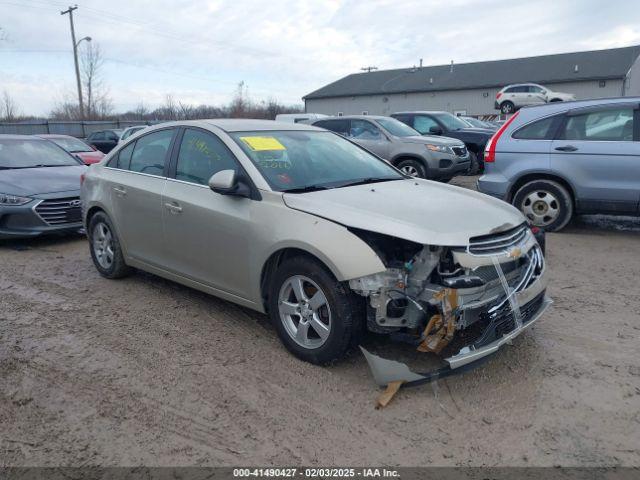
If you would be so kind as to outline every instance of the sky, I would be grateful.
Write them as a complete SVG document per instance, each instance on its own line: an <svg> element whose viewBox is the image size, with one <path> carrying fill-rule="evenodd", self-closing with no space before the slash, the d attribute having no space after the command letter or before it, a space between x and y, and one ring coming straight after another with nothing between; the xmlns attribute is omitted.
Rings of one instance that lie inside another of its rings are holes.
<svg viewBox="0 0 640 480"><path fill-rule="evenodd" d="M416 66L422 57L424 65L472 62L635 45L640 43L640 0L484 0L306 0L153 0L102 1L80 0L74 15L77 39L90 35L104 55L103 79L118 113L142 103L150 109L162 104L167 95L185 103L220 105L231 100L239 82L244 80L253 101L274 99L286 104L302 104L302 96L369 65L384 69ZM0 95L4 90L13 98L22 114L47 115L54 105L76 94L68 15L59 15L69 4L54 0L0 0Z"/></svg>

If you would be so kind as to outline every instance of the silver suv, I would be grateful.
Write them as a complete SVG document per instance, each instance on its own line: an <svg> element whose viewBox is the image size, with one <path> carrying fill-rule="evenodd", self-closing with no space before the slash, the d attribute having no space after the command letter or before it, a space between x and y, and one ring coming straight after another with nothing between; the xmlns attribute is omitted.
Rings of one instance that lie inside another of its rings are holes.
<svg viewBox="0 0 640 480"><path fill-rule="evenodd" d="M552 91L540 85L532 83L514 84L506 86L497 93L495 103L495 108L499 110L504 114L510 114L522 107L526 106L565 101L572 101L577 97L573 94Z"/></svg>
<svg viewBox="0 0 640 480"><path fill-rule="evenodd" d="M623 97L614 99L589 100L524 108L512 116L488 143L485 153L485 173L478 181L479 191L509 201L524 213L531 223L551 231L565 227L574 213L638 214L640 201L640 98Z"/></svg>
<svg viewBox="0 0 640 480"><path fill-rule="evenodd" d="M325 128L340 134L346 137L386 160L407 174L416 177L447 181L459 174L466 173L470 167L470 156L463 142L453 138L431 135L423 136L417 131L392 117L362 115L334 117L313 122L314 126Z"/></svg>
<svg viewBox="0 0 640 480"><path fill-rule="evenodd" d="M325 363L341 357L349 347L356 345L365 328L383 334L397 333L423 343L421 351L441 355L452 370L490 354L536 321L548 305L543 247L519 211L499 200L469 190L406 176L373 154L337 134L308 125L254 120L204 120L166 123L139 133L87 170L82 186L83 218L86 225L92 259L99 273L108 278L122 277L136 267L261 312L268 312L283 343L297 356L313 363Z"/></svg>

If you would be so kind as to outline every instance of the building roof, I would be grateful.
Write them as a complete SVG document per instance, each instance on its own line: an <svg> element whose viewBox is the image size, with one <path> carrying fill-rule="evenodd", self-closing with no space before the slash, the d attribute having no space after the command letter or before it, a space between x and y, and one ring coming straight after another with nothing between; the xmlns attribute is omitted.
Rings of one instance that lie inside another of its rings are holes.
<svg viewBox="0 0 640 480"><path fill-rule="evenodd" d="M624 77L640 54L640 45L604 50L558 54L503 60L457 64L420 67L376 71L349 75L306 95L303 99L312 99L347 96L452 90L501 87L516 83L556 83L573 81L611 79Z"/></svg>

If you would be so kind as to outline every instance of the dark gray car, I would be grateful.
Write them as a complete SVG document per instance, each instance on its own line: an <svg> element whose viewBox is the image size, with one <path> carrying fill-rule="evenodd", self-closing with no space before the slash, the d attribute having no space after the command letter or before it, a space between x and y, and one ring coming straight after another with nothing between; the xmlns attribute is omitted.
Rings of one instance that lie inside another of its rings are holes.
<svg viewBox="0 0 640 480"><path fill-rule="evenodd" d="M52 142L37 137L18 135L0 135L0 239L34 237L42 234L75 231L82 227L80 195L80 177L88 169L80 161Z"/></svg>
<svg viewBox="0 0 640 480"><path fill-rule="evenodd" d="M568 224L573 214L600 213L607 214L636 215L640 214L640 96L556 103L524 108L513 115L488 143L485 153L485 174L478 181L479 191L506 200L521 210L531 223L551 231L559 230Z"/></svg>
<svg viewBox="0 0 640 480"><path fill-rule="evenodd" d="M441 136L423 136L414 129L391 117L363 115L352 115L318 120L313 125L333 131L342 135L389 162L407 174L416 177L448 181L455 176L468 172L470 165L469 154L463 142L455 139Z"/></svg>

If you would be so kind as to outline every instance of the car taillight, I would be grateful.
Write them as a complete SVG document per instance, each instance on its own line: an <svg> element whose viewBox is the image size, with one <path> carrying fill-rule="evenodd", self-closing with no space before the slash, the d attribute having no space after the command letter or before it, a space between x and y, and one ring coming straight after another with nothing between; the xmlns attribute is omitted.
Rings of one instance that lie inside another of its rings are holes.
<svg viewBox="0 0 640 480"><path fill-rule="evenodd" d="M85 175L84 173L80 175L80 184L82 185L85 179Z"/></svg>
<svg viewBox="0 0 640 480"><path fill-rule="evenodd" d="M514 119L518 116L519 112L514 113L502 126L490 139L487 143L485 148L484 161L486 163L491 163L495 161L495 152L497 143L499 139L503 133Z"/></svg>
<svg viewBox="0 0 640 480"><path fill-rule="evenodd" d="M496 96L496 100L497 100L502 96L502 92L498 92Z"/></svg>

